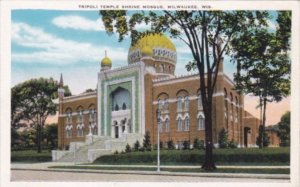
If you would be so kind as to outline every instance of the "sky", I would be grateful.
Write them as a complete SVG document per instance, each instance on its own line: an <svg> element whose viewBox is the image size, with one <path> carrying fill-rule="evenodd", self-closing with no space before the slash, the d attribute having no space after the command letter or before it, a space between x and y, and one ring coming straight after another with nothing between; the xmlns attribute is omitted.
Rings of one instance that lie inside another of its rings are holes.
<svg viewBox="0 0 300 187"><path fill-rule="evenodd" d="M73 95L79 94L90 88L95 89L97 82L97 74L100 69L100 63L107 50L107 56L112 60L113 68L127 66L127 55L130 44L130 38L126 38L120 43L116 34L110 36L106 33L98 11L73 11L41 10L13 10L11 31L12 41L12 61L11 65L12 75L12 86L29 79L41 77L59 79L61 72L63 75L65 84L68 85ZM190 73L185 69L186 62L193 60L189 50L183 42L172 38L177 50L177 62L175 74L182 75ZM267 124L274 124L278 122L282 114L289 109L289 98L278 104L269 105L269 111L276 110L276 115L269 113L267 120ZM254 109L257 104L257 98L247 96L245 100L245 109L259 117L259 111ZM233 63L229 62L229 57L225 57L224 72L232 79L235 68ZM139 24L138 29L145 30L149 27L145 24ZM269 25L272 30L276 27L274 21L270 21ZM274 19L277 16L272 12Z"/></svg>

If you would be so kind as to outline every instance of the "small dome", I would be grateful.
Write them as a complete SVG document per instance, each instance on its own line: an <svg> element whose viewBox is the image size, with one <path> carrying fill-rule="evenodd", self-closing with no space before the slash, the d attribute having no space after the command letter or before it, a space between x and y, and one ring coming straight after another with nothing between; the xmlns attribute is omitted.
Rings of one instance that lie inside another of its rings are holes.
<svg viewBox="0 0 300 187"><path fill-rule="evenodd" d="M112 62L110 58L107 57L107 54L105 50L105 57L102 59L101 63L101 67L106 66L110 66L111 67L112 66Z"/></svg>
<svg viewBox="0 0 300 187"><path fill-rule="evenodd" d="M142 56L146 56L151 57L153 54L153 49L152 51L151 47L147 46L144 46L141 50Z"/></svg>
<svg viewBox="0 0 300 187"><path fill-rule="evenodd" d="M111 66L112 65L112 61L107 57L103 58L101 62L101 66Z"/></svg>

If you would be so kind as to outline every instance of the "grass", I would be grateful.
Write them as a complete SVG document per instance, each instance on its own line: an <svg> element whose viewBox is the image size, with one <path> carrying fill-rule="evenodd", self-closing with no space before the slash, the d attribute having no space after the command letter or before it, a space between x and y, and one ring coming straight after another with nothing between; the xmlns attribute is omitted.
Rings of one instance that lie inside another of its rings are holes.
<svg viewBox="0 0 300 187"><path fill-rule="evenodd" d="M49 150L44 150L40 153L36 153L38 152L35 150L24 150L22 151L12 151L11 154L11 162L23 162L30 163L47 162L52 161L51 151L50 153Z"/></svg>
<svg viewBox="0 0 300 187"><path fill-rule="evenodd" d="M212 173L241 173L262 174L289 174L291 170L287 169L272 169L262 168L256 169L258 168L253 169L237 168L219 168L219 169L212 171L209 172ZM156 167L115 167L95 166L52 166L48 168L70 169L85 169L98 170L127 171L156 171ZM208 172L200 168L161 168L161 171L178 172L184 172L203 173L207 173Z"/></svg>
<svg viewBox="0 0 300 187"><path fill-rule="evenodd" d="M256 148L238 149L214 149L215 159L217 165L289 165L290 157L290 152L289 148L268 148L260 149ZM132 165L136 164L149 165L155 164L157 159L157 151L153 150L155 151L135 152L125 153L121 154L105 155L95 160L93 164L112 164L110 165L119 164L125 164ZM160 154L161 162L164 165L199 165L204 162L205 150L162 150Z"/></svg>

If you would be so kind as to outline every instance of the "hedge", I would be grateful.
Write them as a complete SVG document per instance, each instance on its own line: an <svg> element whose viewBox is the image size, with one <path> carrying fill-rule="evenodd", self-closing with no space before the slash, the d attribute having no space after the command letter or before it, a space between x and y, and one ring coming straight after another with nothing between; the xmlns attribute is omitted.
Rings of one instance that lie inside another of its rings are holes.
<svg viewBox="0 0 300 187"><path fill-rule="evenodd" d="M42 153L37 153L37 151L35 150L28 150L24 151L12 151L11 156L11 162L47 162L52 161L52 159L51 152L47 151L43 151Z"/></svg>
<svg viewBox="0 0 300 187"><path fill-rule="evenodd" d="M288 164L290 161L290 157L289 148L267 148L263 149L253 148L246 149L214 149L215 156L215 160L217 164L235 163L281 163ZM158 152L154 151L144 152L135 152L102 156L94 161L94 163L99 164L152 164L156 163L157 159L157 153ZM160 154L160 160L162 164L172 164L176 163L181 164L198 164L203 163L205 154L204 150L162 150Z"/></svg>

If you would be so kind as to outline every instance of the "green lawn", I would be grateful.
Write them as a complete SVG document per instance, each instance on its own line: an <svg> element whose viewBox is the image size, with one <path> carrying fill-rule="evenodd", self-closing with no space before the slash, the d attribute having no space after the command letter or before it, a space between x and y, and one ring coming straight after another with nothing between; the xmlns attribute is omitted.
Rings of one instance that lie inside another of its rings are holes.
<svg viewBox="0 0 300 187"><path fill-rule="evenodd" d="M51 152L48 150L43 150L42 153L37 153L37 151L35 150L27 150L23 151L12 151L11 154L11 161L14 162L28 162L32 163L37 162L45 162L52 161L52 159Z"/></svg>
<svg viewBox="0 0 300 187"><path fill-rule="evenodd" d="M254 148L248 148L246 149L214 149L215 159L217 165L289 165L290 159L290 152L289 148L266 148L262 149ZM156 163L157 159L157 151L153 151L137 152L133 152L120 154L106 155L99 158L94 161L94 164L128 164L132 165L137 164L142 164L151 165ZM160 154L161 164L164 165L199 165L203 163L205 150L162 150Z"/></svg>
<svg viewBox="0 0 300 187"><path fill-rule="evenodd" d="M218 168L217 170L211 171L209 172L212 173L243 173L264 174L289 174L291 170L287 169L269 169L263 168L255 169L251 169L235 168L237 169L231 168ZM81 169L102 170L112 170L117 171L115 170L122 171L156 171L156 168L142 167L115 167L95 166L52 166L48 168L70 169ZM195 173L208 172L200 168L161 168L161 171L178 172L191 172Z"/></svg>

